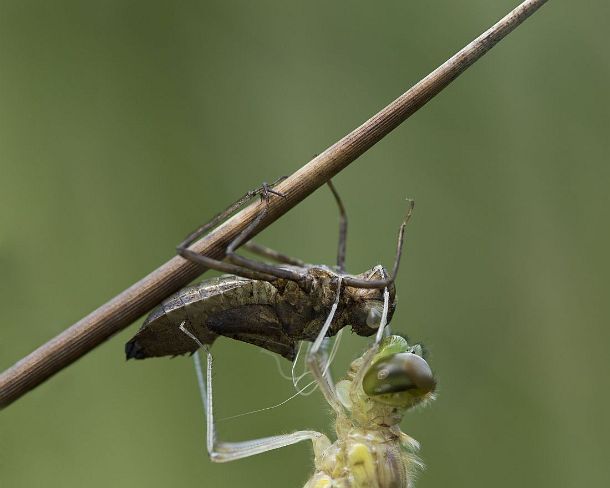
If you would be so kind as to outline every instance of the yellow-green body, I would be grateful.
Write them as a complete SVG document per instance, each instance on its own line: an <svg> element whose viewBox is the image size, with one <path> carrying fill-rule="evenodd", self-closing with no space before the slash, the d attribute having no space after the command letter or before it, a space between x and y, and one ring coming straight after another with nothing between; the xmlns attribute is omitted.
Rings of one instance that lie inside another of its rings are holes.
<svg viewBox="0 0 610 488"><path fill-rule="evenodd" d="M337 393L345 409L345 414L339 414L335 424L337 439L332 445L326 436L314 443L315 461L315 472L304 488L411 488L416 470L423 466L415 454L419 446L415 440L400 430L399 424L406 410L413 405L399 406L382 403L364 392L358 378L364 359L362 357L352 362L347 379L339 382L336 386ZM432 398L433 394L429 392L425 397L417 402L426 401Z"/></svg>
<svg viewBox="0 0 610 488"><path fill-rule="evenodd" d="M319 347L328 331L338 300L306 357L308 366L326 400L336 414L335 428L338 439L333 443L323 434L314 430L302 430L291 433L239 442L224 442L217 439L213 410L212 373L212 355L208 349L205 385L198 355L194 355L198 379L206 416L207 432L207 450L213 462L228 462L306 441L312 441L315 459L315 471L304 488L412 488L415 470L422 466L415 453L418 447L417 442L401 431L399 424L408 409L431 399L436 386L432 371L425 359L420 345L410 346L403 337L392 335L382 340L390 293L384 291L384 308L375 342L361 357L352 362L346 378L335 385L328 371L329 364L324 357L320 359Z"/></svg>

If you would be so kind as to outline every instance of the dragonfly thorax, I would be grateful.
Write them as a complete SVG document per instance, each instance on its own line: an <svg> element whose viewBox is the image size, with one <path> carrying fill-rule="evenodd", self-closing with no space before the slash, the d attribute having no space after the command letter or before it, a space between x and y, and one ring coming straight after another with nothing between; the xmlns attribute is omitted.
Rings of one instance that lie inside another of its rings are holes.
<svg viewBox="0 0 610 488"><path fill-rule="evenodd" d="M410 346L402 336L389 336L381 342L366 370L361 371L367 358L363 356L355 360L351 364L347 379L337 383L337 389L340 400L349 412L349 417L354 425L370 428L378 427L388 427L398 424L407 410L433 398L436 385L436 381L428 364L422 356L422 349L420 345Z"/></svg>

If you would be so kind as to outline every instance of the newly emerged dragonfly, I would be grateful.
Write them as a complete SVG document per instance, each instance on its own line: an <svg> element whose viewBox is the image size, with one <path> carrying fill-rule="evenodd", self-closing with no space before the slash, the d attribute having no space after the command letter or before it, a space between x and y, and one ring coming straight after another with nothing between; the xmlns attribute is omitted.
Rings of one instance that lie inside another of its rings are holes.
<svg viewBox="0 0 610 488"><path fill-rule="evenodd" d="M415 472L422 465L415 453L419 447L417 441L401 431L399 424L408 409L433 399L436 381L419 345L410 346L403 337L394 335L384 336L391 297L386 288L384 292L384 305L375 340L362 356L351 363L347 378L334 385L322 346L340 301L338 292L330 312L306 358L307 366L336 417L335 427L337 439L333 444L325 434L314 431L302 431L242 442L225 442L217 440L213 409L212 372L212 354L182 323L181 329L188 338L207 352L207 366L205 381L197 353L194 358L207 424L207 450L213 462L228 462L308 440L312 440L316 470L304 488L411 488Z"/></svg>
<svg viewBox="0 0 610 488"><path fill-rule="evenodd" d="M406 224L413 210L413 201L409 200L408 212L399 230L396 256L391 276L380 264L359 275L347 275L344 269L347 226L347 220L343 204L334 186L328 182L340 211L340 227L337 266L310 265L263 246L248 241L253 231L269 211L267 205L271 195L284 196L267 185L248 193L221 213L189 235L177 248L181 256L204 266L231 274L207 280L180 290L152 311L136 334L125 346L127 358L143 358L192 353L198 348L179 328L183 321L201 344L211 345L219 335L250 343L279 354L291 361L295 358L298 343L303 340L312 341L316 338L332 305L339 282L343 285L334 322L327 332L332 336L348 324L358 335L369 336L375 333L382 307L384 289L388 288L390 296L388 319L393 315L395 291L394 281L399 265ZM255 195L260 195L263 203L262 209L254 220L226 249L226 261L219 261L196 253L187 247L226 218ZM254 253L281 263L276 265L260 262L239 255L234 252L243 242L244 247Z"/></svg>

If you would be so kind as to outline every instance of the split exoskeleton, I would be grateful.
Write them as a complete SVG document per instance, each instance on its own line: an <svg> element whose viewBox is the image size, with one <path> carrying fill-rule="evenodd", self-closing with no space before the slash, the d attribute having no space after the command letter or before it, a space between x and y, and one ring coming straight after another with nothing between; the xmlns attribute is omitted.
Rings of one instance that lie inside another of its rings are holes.
<svg viewBox="0 0 610 488"><path fill-rule="evenodd" d="M207 424L207 448L212 462L227 462L308 440L312 440L315 457L315 471L305 488L334 488L363 487L394 488L411 486L413 471L421 464L415 455L417 442L401 431L399 425L405 411L432 398L436 383L419 345L410 346L403 337L389 335L388 323L394 311L395 290L394 281L399 265L406 224L413 210L413 201L409 201L408 213L400 227L395 261L391 275L380 264L360 275L346 275L344 268L347 221L342 203L333 185L328 182L340 210L340 230L337 266L308 265L301 261L248 241L250 235L267 213L267 204L271 194L282 196L265 184L260 190L251 192L191 234L177 248L181 256L209 268L232 273L184 288L165 301L151 313L135 336L126 345L127 359L193 353ZM294 361L299 341L313 341L305 357L307 368L335 415L337 439L333 444L326 435L311 430L241 442L222 442L217 439L213 412L212 359L209 347L219 335L254 344ZM187 247L257 194L262 196L262 209L254 220L226 249L226 261L218 261L194 252ZM347 378L335 384L330 374L328 358L324 345L328 337L336 334L348 324L361 336L375 335L375 340L361 357L352 362ZM250 251L281 263L276 266L236 255L235 250L242 245ZM203 348L207 357L205 378L197 352Z"/></svg>
<svg viewBox="0 0 610 488"><path fill-rule="evenodd" d="M413 201L409 200L407 215L400 227L395 261L391 275L380 264L359 275L348 275L344 271L347 221L343 205L333 185L328 182L340 210L340 227L337 266L311 265L268 248L248 241L253 231L267 214L270 195L277 194L269 185L248 193L232 205L189 235L177 248L182 257L212 269L232 273L184 288L170 297L150 313L138 332L126 345L126 358L144 359L150 357L171 356L194 352L198 347L178 329L183 321L202 344L211 345L219 335L250 343L279 354L290 360L294 359L300 340L313 341L317 336L333 303L339 282L342 288L334 322L328 332L332 336L348 324L358 335L369 336L375 333L383 301L382 291L387 288L390 294L389 321L393 315L395 294L394 280L399 266L405 228L413 209ZM257 195L261 196L261 209L256 218L227 246L225 262L200 255L189 249L190 245L220 223L248 200ZM276 265L261 262L239 255L235 251L241 244L250 251L282 264Z"/></svg>
<svg viewBox="0 0 610 488"><path fill-rule="evenodd" d="M401 431L399 424L406 410L433 399L436 381L419 345L410 346L403 337L385 334L390 298L387 288L384 292L384 306L374 342L361 357L352 362L347 378L335 384L332 378L321 347L337 309L339 292L324 324L306 357L306 363L319 388L336 416L335 428L337 439L333 444L323 433L307 430L241 442L224 442L217 439L213 408L212 370L213 360L209 348L203 344L181 324L181 331L207 353L205 380L197 352L194 357L200 390L206 416L207 434L207 450L213 462L226 462L240 459L308 440L314 445L315 471L304 488L410 488L416 471L422 465L415 453L419 447L417 441Z"/></svg>

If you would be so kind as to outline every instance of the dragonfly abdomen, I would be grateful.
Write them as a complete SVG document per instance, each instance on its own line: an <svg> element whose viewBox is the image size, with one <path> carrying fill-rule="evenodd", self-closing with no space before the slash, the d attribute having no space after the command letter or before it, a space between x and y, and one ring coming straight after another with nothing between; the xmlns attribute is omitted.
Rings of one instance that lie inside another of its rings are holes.
<svg viewBox="0 0 610 488"><path fill-rule="evenodd" d="M296 346L295 340L288 336L285 332L277 312L278 291L270 282L246 279L230 275L225 275L184 288L170 297L150 313L136 335L126 345L127 358L143 359L153 357L191 353L198 349L198 344L186 334L178 332L181 324L203 344L211 345L219 335L254 344L280 354L290 360L294 357Z"/></svg>

